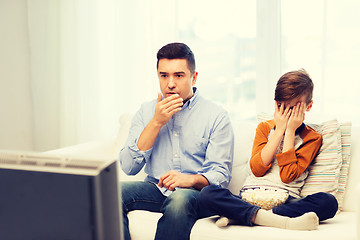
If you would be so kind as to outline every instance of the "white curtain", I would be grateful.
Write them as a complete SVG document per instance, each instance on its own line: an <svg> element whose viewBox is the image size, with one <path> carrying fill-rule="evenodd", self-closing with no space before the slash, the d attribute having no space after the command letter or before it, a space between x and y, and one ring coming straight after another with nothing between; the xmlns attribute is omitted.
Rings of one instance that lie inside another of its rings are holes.
<svg viewBox="0 0 360 240"><path fill-rule="evenodd" d="M360 123L360 77L357 73L359 66L358 56L360 55L359 40L360 42L360 23L359 19L360 7L360 2L356 0L339 1L333 0L327 0L317 1L305 0L301 2L290 0L281 2L281 26L282 30L281 47L281 68L282 72L302 67L308 70L314 81L314 104L309 116L316 120L327 120L332 118L336 118L341 121L352 121L354 125Z"/></svg>
<svg viewBox="0 0 360 240"><path fill-rule="evenodd" d="M4 0L0 2L0 109L1 113L0 118L0 149L12 149L31 150L33 147L33 124L32 120L33 116L32 107L32 97L30 93L30 80L29 71L30 69L27 27L27 7L23 0Z"/></svg>
<svg viewBox="0 0 360 240"><path fill-rule="evenodd" d="M192 11L192 18L196 20L197 12L201 12L203 26L208 26L207 31L211 30L211 24L206 24L206 9L216 2L199 0L193 6L190 1L183 2L176 0L47 0L27 0L29 32L31 72L31 82L33 98L35 150L45 150L103 138L115 137L119 126L118 119L121 114L135 112L142 102L154 98L158 89L158 82L156 74L156 52L164 44L175 41L190 41L190 35L184 36L180 34L191 22L184 23L184 11ZM255 67L254 79L257 83L245 90L256 93L256 99L254 103L230 101L236 93L233 89L225 93L220 103L231 110L243 106L256 106L256 112L273 112L273 92L277 79L286 71L305 67L313 77L316 91L314 96L316 100L313 115L332 117L338 113L346 120L360 123L359 102L359 78L356 72L359 53L359 48L347 48L349 40L353 44L359 40L359 21L355 19L360 8L356 1L320 1L314 4L310 0L300 3L296 1L266 0L257 0L255 9L256 23L256 51L248 51L247 54L254 52L256 56L254 61L248 58L241 62ZM228 1L221 2L226 7L233 10L231 16L225 13L227 21L234 21L237 11L232 9L244 9L250 4L245 1ZM320 26L321 32L314 31L319 38L318 45L309 45L314 35L306 35L307 24ZM212 81L211 74L216 64L216 55L212 56L200 51L195 52L215 59L214 65L200 66L202 72L210 73L206 81ZM303 18L298 25L285 24L295 17L295 12ZM216 8L209 12L209 19L214 19L221 9ZM210 85L215 93L216 84L226 84L227 79L221 79ZM222 54L221 47L210 40L210 48L218 47L217 53ZM195 51L201 47L202 39L194 41ZM289 35L289 29L296 29L300 37ZM232 84L244 83L243 79L234 78ZM240 51L237 55L241 58L244 51ZM344 20L342 24L336 24L340 19ZM304 13L296 9L306 9ZM253 113L248 111L247 117ZM355 34L350 34L356 28Z"/></svg>
<svg viewBox="0 0 360 240"><path fill-rule="evenodd" d="M31 52L31 72L32 90L34 98L34 108L35 150L43 150L66 146L97 139L115 137L118 131L120 114L136 112L142 102L154 98L158 89L156 70L156 52L162 45L175 39L175 18L174 14L175 1L157 1L79 0L28 0L29 35Z"/></svg>

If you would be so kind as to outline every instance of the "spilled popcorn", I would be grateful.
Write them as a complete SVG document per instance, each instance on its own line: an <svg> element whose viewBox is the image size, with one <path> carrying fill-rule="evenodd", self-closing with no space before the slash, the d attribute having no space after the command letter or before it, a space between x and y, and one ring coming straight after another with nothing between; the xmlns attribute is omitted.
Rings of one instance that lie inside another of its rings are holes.
<svg viewBox="0 0 360 240"><path fill-rule="evenodd" d="M269 210L284 203L287 199L289 195L287 190L281 189L276 189L264 187L258 187L254 188L248 188L244 189L241 191L241 195L242 199L250 203L258 206L262 208L262 209Z"/></svg>

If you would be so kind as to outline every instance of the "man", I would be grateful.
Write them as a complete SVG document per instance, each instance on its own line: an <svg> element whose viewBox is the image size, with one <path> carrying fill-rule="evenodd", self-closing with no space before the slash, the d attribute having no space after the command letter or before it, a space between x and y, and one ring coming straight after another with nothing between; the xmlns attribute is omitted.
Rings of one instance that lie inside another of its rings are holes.
<svg viewBox="0 0 360 240"><path fill-rule="evenodd" d="M209 212L198 205L197 198L201 189L209 184L226 187L230 181L233 157L234 139L232 127L227 112L220 107L201 97L198 90L194 87L198 74L195 70L195 61L193 53L188 46L182 43L171 43L161 48L157 54L157 69L161 93L159 93L157 99L143 104L134 117L131 126L128 139L120 154L120 164L126 174L135 175L145 166L146 178L144 182L122 182L122 191L124 230L125 239L130 239L127 214L131 210L144 210L164 213L158 223L155 239L189 239L192 227L198 218L210 216Z"/></svg>

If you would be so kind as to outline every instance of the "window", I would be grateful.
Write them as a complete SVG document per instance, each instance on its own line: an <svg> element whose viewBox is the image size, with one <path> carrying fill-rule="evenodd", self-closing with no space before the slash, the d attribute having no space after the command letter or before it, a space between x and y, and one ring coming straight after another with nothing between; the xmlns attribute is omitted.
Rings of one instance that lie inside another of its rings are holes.
<svg viewBox="0 0 360 240"><path fill-rule="evenodd" d="M274 90L276 82L282 74L288 71L303 68L308 71L315 84L313 109L306 118L319 116L326 121L332 117L360 124L360 81L357 74L360 36L360 23L357 18L360 11L360 2L356 0L341 1L331 0L310 1L280 0L226 0L222 1L204 0L135 0L131 1L119 0L67 1L56 0L47 5L37 1L28 1L29 51L37 54L31 54L31 73L36 75L32 81L33 94L39 99L45 99L49 92L39 90L38 86L57 90L52 100L44 101L34 100L34 122L42 122L38 119L51 119L56 108L60 118L53 125L59 126L58 134L51 136L54 143L65 146L100 138L113 137L119 125L118 119L121 114L135 112L142 102L156 98L159 89L155 67L157 50L167 43L177 41L185 42L194 51L199 75L197 85L202 95L224 106L234 119L255 119L257 112L274 113ZM39 136L35 144L40 151L48 145L49 139L46 130L50 126L34 129L34 135ZM43 66L50 66L42 73Z"/></svg>
<svg viewBox="0 0 360 240"><path fill-rule="evenodd" d="M355 0L345 1L313 1L307 0L300 3L297 1L281 1L281 23L282 31L281 46L281 68L283 72L300 68L304 68L308 71L314 82L314 102L313 113L327 119L330 117L335 117L343 121L351 121L354 123L360 123L360 96L359 98L360 84L359 78L356 73L358 68L358 56L360 56L360 48L358 43L360 42L360 23L357 18L360 8L360 2Z"/></svg>
<svg viewBox="0 0 360 240"><path fill-rule="evenodd" d="M256 117L256 98L255 94L256 90L255 86L256 76L256 1L241 1L235 0L217 1L199 0L201 1L182 0L178 2L176 10L178 29L178 40L187 43L194 53L197 63L197 70L199 74L197 86L202 95L224 106L231 114L233 118L249 119Z"/></svg>

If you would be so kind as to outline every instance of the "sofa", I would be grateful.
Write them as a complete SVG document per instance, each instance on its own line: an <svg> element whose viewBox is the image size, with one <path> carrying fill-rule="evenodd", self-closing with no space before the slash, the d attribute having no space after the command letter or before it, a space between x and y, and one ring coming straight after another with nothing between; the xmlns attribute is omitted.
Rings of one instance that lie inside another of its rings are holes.
<svg viewBox="0 0 360 240"><path fill-rule="evenodd" d="M222 228L216 227L215 222L219 216L215 216L198 220L193 227L191 234L191 240L230 239L255 240L272 239L302 239L353 240L360 238L360 150L356 150L360 145L360 126L351 126L351 123L340 123L335 119L319 123L308 123L323 135L323 146L310 168L310 174L301 194L307 195L320 190L330 192L338 198L339 204L339 210L334 218L320 223L318 229L313 231L297 231L258 226L250 227L246 226L232 225ZM234 194L238 194L246 177L249 173L248 160L251 154L252 143L258 121L265 120L266 117L261 117L256 121L232 121L235 134L235 149L231 183L227 186ZM126 113L120 117L120 126L118 134L114 139L95 141L76 145L50 151L57 154L66 154L87 156L103 158L116 158L127 137L132 115ZM132 239L137 240L154 239L157 222L161 214L138 210L129 213L129 226ZM127 176L119 169L119 181L126 181L143 180L145 176L143 171L135 176ZM322 169L325 164L326 168Z"/></svg>

